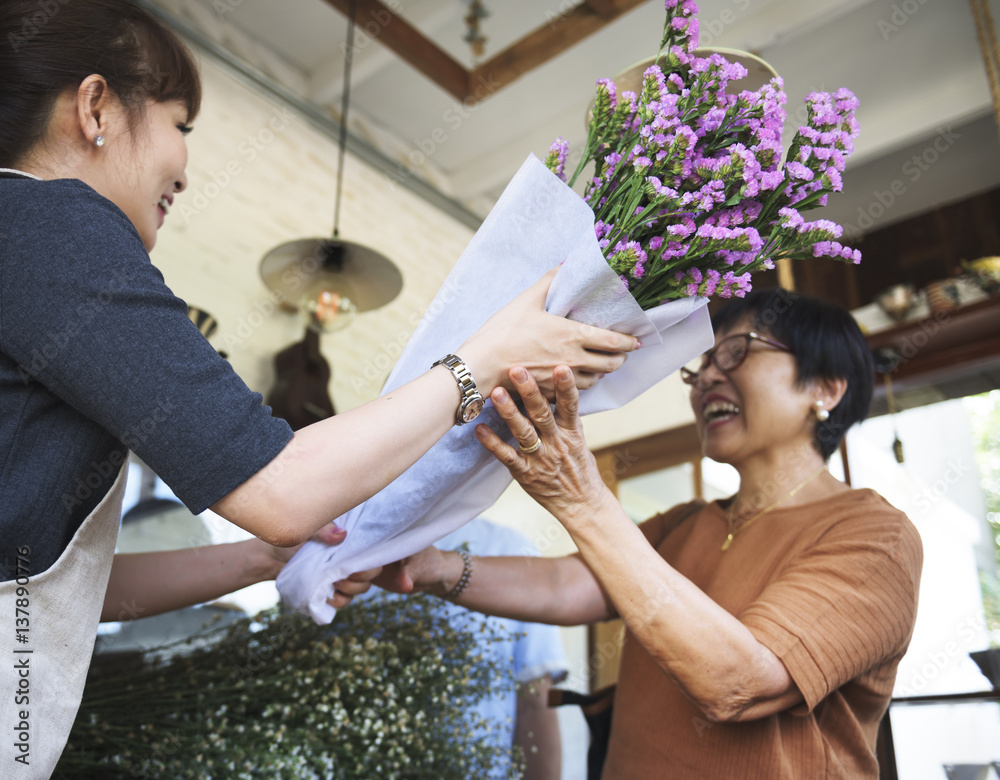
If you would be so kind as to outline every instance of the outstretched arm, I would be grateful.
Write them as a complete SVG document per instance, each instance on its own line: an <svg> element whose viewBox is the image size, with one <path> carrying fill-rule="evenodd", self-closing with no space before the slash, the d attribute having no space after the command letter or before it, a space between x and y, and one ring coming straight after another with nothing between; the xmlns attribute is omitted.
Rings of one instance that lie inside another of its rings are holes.
<svg viewBox="0 0 1000 780"><path fill-rule="evenodd" d="M275 579L297 548L275 548L258 539L250 539L241 542L175 550L115 555L101 615L101 621L122 621L151 616L212 600L253 584ZM338 545L347 533L333 525L314 535L315 540ZM350 595L337 593L331 603L338 608L350 601Z"/></svg>
<svg viewBox="0 0 1000 780"><path fill-rule="evenodd" d="M577 554L559 558L545 558L526 556L471 557L471 575L465 588L454 600L457 604L483 613L522 621L566 625L580 625L614 617L607 599L592 572ZM429 592L442 597L452 591L461 579L466 566L460 553L430 547L401 561L385 567L373 583L396 593Z"/></svg>
<svg viewBox="0 0 1000 780"><path fill-rule="evenodd" d="M446 367L438 366L397 390L370 403L299 430L276 459L211 507L221 516L273 544L285 547L300 543L325 524L377 493L413 464L454 425L460 396L454 377ZM616 370L639 343L634 337L606 331L544 312L545 296L554 275L552 271L490 318L485 325L456 351L464 359L483 395L508 382L507 373L513 365L526 365L551 390L551 368L562 362L572 364L576 383L582 388L591 387L600 375Z"/></svg>

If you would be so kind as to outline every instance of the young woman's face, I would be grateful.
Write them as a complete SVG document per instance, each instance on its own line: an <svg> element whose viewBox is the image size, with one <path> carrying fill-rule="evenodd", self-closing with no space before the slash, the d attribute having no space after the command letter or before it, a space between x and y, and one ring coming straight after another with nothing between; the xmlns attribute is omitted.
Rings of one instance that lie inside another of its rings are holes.
<svg viewBox="0 0 1000 780"><path fill-rule="evenodd" d="M726 373L710 362L700 373L690 392L690 400L705 455L717 461L737 465L748 458L759 456L773 460L808 445L812 438L814 390L810 384L798 384L795 357L788 352L760 341L752 341L743 363ZM716 335L716 346L729 336L755 330L751 318L747 319Z"/></svg>
<svg viewBox="0 0 1000 780"><path fill-rule="evenodd" d="M104 147L108 154L116 156L112 163L122 174L106 179L107 196L125 213L137 230L148 252L156 243L157 231L164 223L176 194L184 190L187 185L185 170L188 158L185 136L191 129L186 126L187 110L183 102L175 101L160 103L149 101L143 121L133 132L120 135Z"/></svg>

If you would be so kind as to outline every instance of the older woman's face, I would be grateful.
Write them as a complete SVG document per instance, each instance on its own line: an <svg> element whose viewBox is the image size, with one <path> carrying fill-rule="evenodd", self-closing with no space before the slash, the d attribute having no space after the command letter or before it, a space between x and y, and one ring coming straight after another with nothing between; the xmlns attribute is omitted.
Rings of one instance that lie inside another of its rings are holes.
<svg viewBox="0 0 1000 780"><path fill-rule="evenodd" d="M704 454L715 460L736 465L748 458L761 456L772 460L811 442L813 428L811 387L797 384L797 369L794 356L788 352L759 341L751 341L745 360L737 368L724 372L711 362L706 365L691 388L690 399ZM727 337L756 330L750 317L715 335L717 347Z"/></svg>

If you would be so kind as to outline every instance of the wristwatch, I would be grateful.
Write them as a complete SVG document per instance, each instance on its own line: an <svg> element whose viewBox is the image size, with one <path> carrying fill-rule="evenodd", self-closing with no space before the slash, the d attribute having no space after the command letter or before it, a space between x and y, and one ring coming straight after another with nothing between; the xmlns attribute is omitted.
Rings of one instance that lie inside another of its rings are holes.
<svg viewBox="0 0 1000 780"><path fill-rule="evenodd" d="M469 369L463 361L452 353L432 364L432 368L438 365L444 365L451 371L457 381L461 396L461 401L456 414L456 424L461 425L468 423L478 417L485 405L485 401L478 389Z"/></svg>

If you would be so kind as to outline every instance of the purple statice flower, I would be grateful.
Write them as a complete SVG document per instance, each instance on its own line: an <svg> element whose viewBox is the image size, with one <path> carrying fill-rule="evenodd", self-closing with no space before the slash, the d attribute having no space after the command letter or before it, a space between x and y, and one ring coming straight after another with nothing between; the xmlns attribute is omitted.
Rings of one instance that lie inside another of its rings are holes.
<svg viewBox="0 0 1000 780"><path fill-rule="evenodd" d="M689 178L693 171L693 160L697 150L698 137L692 129L685 125L680 125L677 130L671 142L667 158L670 163L669 170L674 176L683 179Z"/></svg>
<svg viewBox="0 0 1000 780"><path fill-rule="evenodd" d="M805 224L804 220L799 212L793 208L789 207L783 207L779 209L779 216L783 219L780 223L781 227L785 228L798 230L801 226Z"/></svg>
<svg viewBox="0 0 1000 780"><path fill-rule="evenodd" d="M780 140L758 139L758 142L750 148L757 160L763 170L774 170L781 158L783 150Z"/></svg>
<svg viewBox="0 0 1000 780"><path fill-rule="evenodd" d="M744 197L755 197L759 192L759 181L762 169L753 152L740 143L736 143L731 147L730 154L734 172L739 174L744 182L740 192Z"/></svg>
<svg viewBox="0 0 1000 780"><path fill-rule="evenodd" d="M635 278L641 278L648 258L646 253L637 241L619 241L612 250L609 261L613 270L618 274L631 275ZM641 266L636 276L636 266Z"/></svg>
<svg viewBox="0 0 1000 780"><path fill-rule="evenodd" d="M599 102L603 99L607 101L608 108L612 111L617 107L617 85L613 80L606 78L601 78L596 81L597 93L597 99Z"/></svg>
<svg viewBox="0 0 1000 780"><path fill-rule="evenodd" d="M622 159L621 155L617 152L613 151L604 157L604 172L603 179L605 182L609 180L613 177L616 168L618 164Z"/></svg>
<svg viewBox="0 0 1000 780"><path fill-rule="evenodd" d="M598 239L603 239L613 232L615 226L600 220L595 221L595 234Z"/></svg>
<svg viewBox="0 0 1000 780"><path fill-rule="evenodd" d="M653 122L654 129L661 130L669 129L677 124L679 94L668 93L662 96L657 106L657 117L661 118L662 123Z"/></svg>
<svg viewBox="0 0 1000 780"><path fill-rule="evenodd" d="M853 113L859 108L860 102L856 96L849 90L845 88L840 88L834 95L836 110L842 113Z"/></svg>
<svg viewBox="0 0 1000 780"><path fill-rule="evenodd" d="M565 166L566 159L568 152L568 142L560 136L552 144L544 162L547 168L558 176L561 180L566 181Z"/></svg>
<svg viewBox="0 0 1000 780"><path fill-rule="evenodd" d="M747 248L744 250L755 255L763 248L764 242L759 232L756 228L751 226L747 227L739 227L733 228L734 236L739 242L741 246L745 244Z"/></svg>
<svg viewBox="0 0 1000 780"><path fill-rule="evenodd" d="M642 102L647 103L659 102L663 96L667 95L666 78L661 68L654 64L646 69L643 75Z"/></svg>
<svg viewBox="0 0 1000 780"><path fill-rule="evenodd" d="M660 254L661 258L667 260L675 258L684 257L688 251L688 247L681 242L675 241L668 241L663 246Z"/></svg>
<svg viewBox="0 0 1000 780"><path fill-rule="evenodd" d="M623 131L630 130L633 122L637 117L637 96L635 92L630 90L623 90L615 109L612 121L612 126L619 135L623 135Z"/></svg>
<svg viewBox="0 0 1000 780"><path fill-rule="evenodd" d="M680 224L671 224L665 229L671 238L680 239L684 239L694 234L697 228L693 219L689 216L683 216Z"/></svg>
<svg viewBox="0 0 1000 780"><path fill-rule="evenodd" d="M814 172L801 163L796 161L791 161L786 164L785 168L791 178L808 182L813 180L814 176Z"/></svg>
<svg viewBox="0 0 1000 780"><path fill-rule="evenodd" d="M784 182L784 175L782 171L764 171L761 175L759 185L760 191L771 191L778 188Z"/></svg>
<svg viewBox="0 0 1000 780"><path fill-rule="evenodd" d="M672 71L666 80L668 88L673 87L671 93L685 99L689 95L690 91L684 81L678 73Z"/></svg>
<svg viewBox="0 0 1000 780"><path fill-rule="evenodd" d="M811 222L806 222L797 228L798 232L815 241L839 238L842 234L843 230L841 226L829 220L822 219Z"/></svg>
<svg viewBox="0 0 1000 780"><path fill-rule="evenodd" d="M726 198L725 187L725 182L719 179L715 179L708 182L699 189L696 195L697 203L703 211L708 211L716 205L720 205L725 202Z"/></svg>
<svg viewBox="0 0 1000 780"><path fill-rule="evenodd" d="M726 82L723 86L723 90L727 87L729 81L737 81L741 80L747 76L748 72L747 68L740 63L736 62L730 62L720 57L722 61L722 73Z"/></svg>
<svg viewBox="0 0 1000 780"><path fill-rule="evenodd" d="M646 179L646 192L649 197L659 199L676 198L678 194L675 190L662 184L661 180L655 176L648 176Z"/></svg>
<svg viewBox="0 0 1000 780"><path fill-rule="evenodd" d="M725 120L727 111L723 108L719 107L713 107L706 112L698 121L698 128L705 133L709 133L717 131Z"/></svg>
<svg viewBox="0 0 1000 780"><path fill-rule="evenodd" d="M722 276L721 284L726 285L725 289L719 293L723 297L745 297L746 293L752 289L750 272L746 272L737 277L731 270Z"/></svg>
<svg viewBox="0 0 1000 780"><path fill-rule="evenodd" d="M824 188L835 192L839 192L843 190L843 183L841 175L835 166L830 166L822 173L822 180Z"/></svg>
<svg viewBox="0 0 1000 780"><path fill-rule="evenodd" d="M659 250L663 244L664 240L662 236L654 236L650 238L648 246L651 251L655 252Z"/></svg>
<svg viewBox="0 0 1000 780"><path fill-rule="evenodd" d="M715 294L718 285L721 279L721 275L719 271L709 268L706 272L706 277L702 293L704 297L710 297Z"/></svg>
<svg viewBox="0 0 1000 780"><path fill-rule="evenodd" d="M836 241L818 241L813 246L813 257L820 257L827 256L840 259L857 264L861 262L861 255L860 251L843 245Z"/></svg>
<svg viewBox="0 0 1000 780"><path fill-rule="evenodd" d="M591 122L592 128L601 131L605 130L611 121L617 105L617 86L611 79L601 78L596 82L596 94Z"/></svg>

